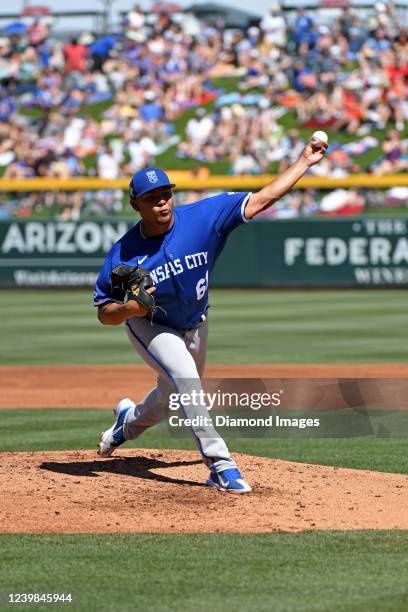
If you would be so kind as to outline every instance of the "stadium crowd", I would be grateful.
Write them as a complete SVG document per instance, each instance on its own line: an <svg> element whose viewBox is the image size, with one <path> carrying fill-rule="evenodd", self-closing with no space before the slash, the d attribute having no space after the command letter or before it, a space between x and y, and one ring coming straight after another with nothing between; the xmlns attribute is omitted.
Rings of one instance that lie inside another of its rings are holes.
<svg viewBox="0 0 408 612"><path fill-rule="evenodd" d="M216 27L187 13L145 13L136 5L128 14L121 33L96 38L88 32L63 44L39 18L23 31L6 31L0 39L0 169L6 178L20 178L38 176L67 178L87 174L113 179L155 162L156 157L170 149L175 157L201 164L226 163L229 174L256 174L287 167L296 157L304 144L299 130L285 128L285 114L294 111L299 128L330 129L350 136L346 145L332 140L327 158L314 171L339 177L361 170L357 158L380 144L375 132L387 130L381 155L369 169L378 175L408 170L407 132L405 126L408 119L408 34L400 25L391 3L377 3L367 20L346 8L328 27L317 15L301 9L289 19L277 4L258 23L244 31ZM1 214L6 215L10 209L23 216L44 208L62 213L63 218L77 218L81 212L111 213L122 209L122 194L113 190L96 193L49 193L45 198L34 193L9 199ZM283 215L311 214L324 209L324 200L311 191L290 196ZM175 122L188 109L196 109L183 132L177 133ZM227 92L213 84L222 77L231 77ZM361 194L352 195L352 201L361 205Z"/></svg>

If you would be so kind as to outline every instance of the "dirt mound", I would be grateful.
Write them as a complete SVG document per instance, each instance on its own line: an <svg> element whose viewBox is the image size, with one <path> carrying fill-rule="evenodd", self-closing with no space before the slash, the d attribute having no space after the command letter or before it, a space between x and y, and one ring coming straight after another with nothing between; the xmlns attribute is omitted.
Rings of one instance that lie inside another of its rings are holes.
<svg viewBox="0 0 408 612"><path fill-rule="evenodd" d="M2 500L0 514L0 533L181 532L268 532L277 531L379 529L408 529L408 476L312 465L241 455L236 456L241 469L254 488L252 495L238 496L218 492L203 486L208 472L194 452L133 449L118 451L118 456L108 459L98 458L94 451L2 453L0 468L0 492Z"/></svg>
<svg viewBox="0 0 408 612"><path fill-rule="evenodd" d="M89 366L64 365L66 366L0 366L0 387L2 391L0 398L0 408L112 408L121 397L142 398L155 383L156 374L148 366L132 365L109 365ZM316 364L306 365L276 364L224 365L208 365L205 373L207 378L342 378L408 378L408 364Z"/></svg>

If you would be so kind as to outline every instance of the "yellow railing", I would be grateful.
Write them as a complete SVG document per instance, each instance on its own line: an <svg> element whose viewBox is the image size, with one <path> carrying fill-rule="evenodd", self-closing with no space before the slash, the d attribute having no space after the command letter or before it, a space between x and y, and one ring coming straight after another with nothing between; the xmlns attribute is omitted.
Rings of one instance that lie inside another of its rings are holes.
<svg viewBox="0 0 408 612"><path fill-rule="evenodd" d="M0 191L24 192L61 190L62 191L89 190L118 189L128 190L130 177L111 180L98 178L78 177L68 179L46 178L11 179L0 179ZM195 191L216 189L236 191L245 190L255 190L259 189L274 179L276 175L240 176L231 176L215 175L204 178L194 177L190 172L170 171L169 175L171 180L176 184L178 189ZM356 174L341 178L336 178L309 176L302 179L297 183L297 188L319 188L328 190L338 188L389 188L397 186L408 186L408 174L389 175L380 177L367 174Z"/></svg>

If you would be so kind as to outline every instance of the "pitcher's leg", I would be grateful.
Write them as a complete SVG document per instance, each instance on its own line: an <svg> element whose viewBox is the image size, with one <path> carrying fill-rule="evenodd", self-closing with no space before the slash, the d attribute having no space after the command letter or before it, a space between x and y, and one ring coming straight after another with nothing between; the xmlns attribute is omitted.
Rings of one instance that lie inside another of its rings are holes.
<svg viewBox="0 0 408 612"><path fill-rule="evenodd" d="M207 350L208 328L208 318L203 323L193 330L184 333L183 339L187 349L193 358L200 380L197 386L194 380L188 381L192 387L198 391L202 390L201 377L204 372ZM196 434L200 438L202 446L204 450L204 456L209 457L215 457L221 443L228 453L228 462L221 460L214 460L214 462L205 461L207 465L215 467L218 472L236 466L235 462L231 459L225 442L212 425L211 430L211 437L205 427L200 430L196 429ZM184 407L184 411L188 418L193 418L204 414L210 416L205 405L205 414L201 410L195 411L194 407L188 408ZM181 387L184 381L180 381L179 387Z"/></svg>
<svg viewBox="0 0 408 612"><path fill-rule="evenodd" d="M186 332L183 337L187 348L194 360L199 376L203 377L206 359L208 338L208 319L206 319L200 326L190 332Z"/></svg>
<svg viewBox="0 0 408 612"><path fill-rule="evenodd" d="M169 412L168 406L170 392L176 392L174 385L168 378L162 374L157 377L157 386L148 393L143 400L136 405L135 409L130 411L126 417L124 429L124 436L126 440L134 439L138 437L149 428L161 422L168 416ZM199 329L185 335L183 338L187 348L194 359L199 376L201 376L204 370L206 354L208 330L207 321ZM145 358L145 353L140 353L140 343L135 343L133 337L128 329L128 332L132 343L144 360ZM149 363L154 369L154 363Z"/></svg>
<svg viewBox="0 0 408 612"><path fill-rule="evenodd" d="M157 371L159 375L169 381L171 389L180 396L186 394L190 397L199 397L202 390L201 382L194 358L187 348L186 343L182 335L175 331L163 326L151 326L147 320L140 319L128 321L126 325L128 335L134 347L146 362ZM181 416L190 419L198 418L199 425L195 425L190 428L196 443L202 454L205 463L210 466L216 463L218 470L235 467L235 462L231 459L226 445L222 438L217 434L209 416L205 403L198 401L196 406L184 401L181 404ZM139 426L138 412L142 412L144 418L148 416L149 410L139 406L139 410L129 414L126 420L125 437L131 436L132 432L136 433ZM148 402L159 397L148 395ZM143 427L143 417L139 422ZM203 334L203 348L205 338Z"/></svg>
<svg viewBox="0 0 408 612"><path fill-rule="evenodd" d="M123 433L126 440L136 439L149 428L163 421L167 417L168 409L169 393L171 392L172 386L168 379L163 376L158 376L157 381L157 386L148 393L142 401L137 404L133 410L130 410L126 417Z"/></svg>

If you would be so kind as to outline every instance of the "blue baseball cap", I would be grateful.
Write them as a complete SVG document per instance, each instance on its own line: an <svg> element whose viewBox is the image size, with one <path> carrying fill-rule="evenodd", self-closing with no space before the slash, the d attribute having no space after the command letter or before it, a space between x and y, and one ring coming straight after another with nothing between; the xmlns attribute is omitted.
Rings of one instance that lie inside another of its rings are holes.
<svg viewBox="0 0 408 612"><path fill-rule="evenodd" d="M138 171L132 177L129 187L129 193L131 198L136 198L150 191L163 187L175 187L175 184L171 183L167 174L160 168L149 167Z"/></svg>

